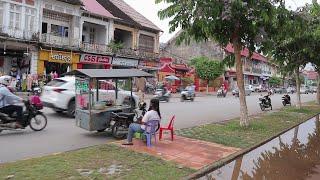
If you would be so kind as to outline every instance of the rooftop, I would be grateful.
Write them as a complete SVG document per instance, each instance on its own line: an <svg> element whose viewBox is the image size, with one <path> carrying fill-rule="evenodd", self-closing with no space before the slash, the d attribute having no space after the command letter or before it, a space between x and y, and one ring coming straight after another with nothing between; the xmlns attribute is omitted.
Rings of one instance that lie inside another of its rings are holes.
<svg viewBox="0 0 320 180"><path fill-rule="evenodd" d="M103 8L105 8L115 16L121 19L122 19L122 21L129 23L133 25L138 25L143 27L146 28L157 31L161 31L162 30L145 17L138 12L125 2L122 0L99 0L97 1L105 7Z"/></svg>
<svg viewBox="0 0 320 180"><path fill-rule="evenodd" d="M82 0L84 7L85 10L92 14L93 14L109 18L115 19L117 17L115 17L100 4L95 0Z"/></svg>

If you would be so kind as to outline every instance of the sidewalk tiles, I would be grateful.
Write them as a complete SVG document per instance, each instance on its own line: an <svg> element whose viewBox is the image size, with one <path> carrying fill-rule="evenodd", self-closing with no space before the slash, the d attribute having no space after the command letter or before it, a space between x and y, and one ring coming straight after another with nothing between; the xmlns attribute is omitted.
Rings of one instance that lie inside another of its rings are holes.
<svg viewBox="0 0 320 180"><path fill-rule="evenodd" d="M142 140L136 139L133 140L134 146L125 146L121 145L123 141L119 141L113 142L117 145L137 152L144 153L154 156L158 157L167 161L172 161L180 165L194 169L198 170L203 167L230 155L240 150L241 149L231 147L227 147L219 144L198 140L183 137L179 136L175 136L174 141L167 139L155 142L153 137L152 143L152 147L147 147L146 144Z"/></svg>

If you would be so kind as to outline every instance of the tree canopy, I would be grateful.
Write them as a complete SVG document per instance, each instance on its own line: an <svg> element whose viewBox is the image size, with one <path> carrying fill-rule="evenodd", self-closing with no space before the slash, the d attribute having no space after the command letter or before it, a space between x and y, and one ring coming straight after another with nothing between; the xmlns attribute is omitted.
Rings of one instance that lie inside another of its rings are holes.
<svg viewBox="0 0 320 180"><path fill-rule="evenodd" d="M191 60L191 65L193 65L195 67L196 73L200 78L207 81L208 83L210 80L214 80L223 74L224 70L224 68L221 62L213 60L211 60L207 57L199 57Z"/></svg>

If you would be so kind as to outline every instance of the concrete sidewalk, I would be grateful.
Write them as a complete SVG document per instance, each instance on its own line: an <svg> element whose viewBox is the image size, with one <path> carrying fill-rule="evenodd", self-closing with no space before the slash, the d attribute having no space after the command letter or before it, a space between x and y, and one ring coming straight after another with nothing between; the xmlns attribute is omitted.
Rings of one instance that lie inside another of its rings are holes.
<svg viewBox="0 0 320 180"><path fill-rule="evenodd" d="M145 142L139 139L134 139L133 141L134 145L130 146L121 145L123 141L117 141L112 143L122 147L136 152L143 153L158 157L166 161L171 161L177 163L178 165L190 168L197 170L202 168L217 161L230 155L240 150L241 149L231 147L227 147L219 144L198 140L183 137L179 136L175 136L174 141L168 140L163 140L155 142L153 137L152 140L152 147L147 147Z"/></svg>

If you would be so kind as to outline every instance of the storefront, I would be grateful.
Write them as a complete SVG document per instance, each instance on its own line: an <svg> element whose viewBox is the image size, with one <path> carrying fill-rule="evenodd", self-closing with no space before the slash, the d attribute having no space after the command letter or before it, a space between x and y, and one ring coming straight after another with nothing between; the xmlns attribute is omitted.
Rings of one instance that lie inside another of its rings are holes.
<svg viewBox="0 0 320 180"><path fill-rule="evenodd" d="M139 60L138 59L134 59L121 57L114 57L112 60L112 68L115 69L128 69L137 68L139 64Z"/></svg>
<svg viewBox="0 0 320 180"><path fill-rule="evenodd" d="M78 69L110 69L111 65L112 57L110 56L99 55L89 54L81 54L80 60L77 66Z"/></svg>
<svg viewBox="0 0 320 180"><path fill-rule="evenodd" d="M141 60L139 63L139 67L138 68L144 71L154 75L155 76L156 76L158 71L160 68L160 62L156 61Z"/></svg>
<svg viewBox="0 0 320 180"><path fill-rule="evenodd" d="M41 49L39 53L38 70L38 74L41 75L48 75L54 73L58 75L59 76L69 71L77 69L77 64L79 61L80 56L79 53L68 52L60 51L42 50Z"/></svg>

